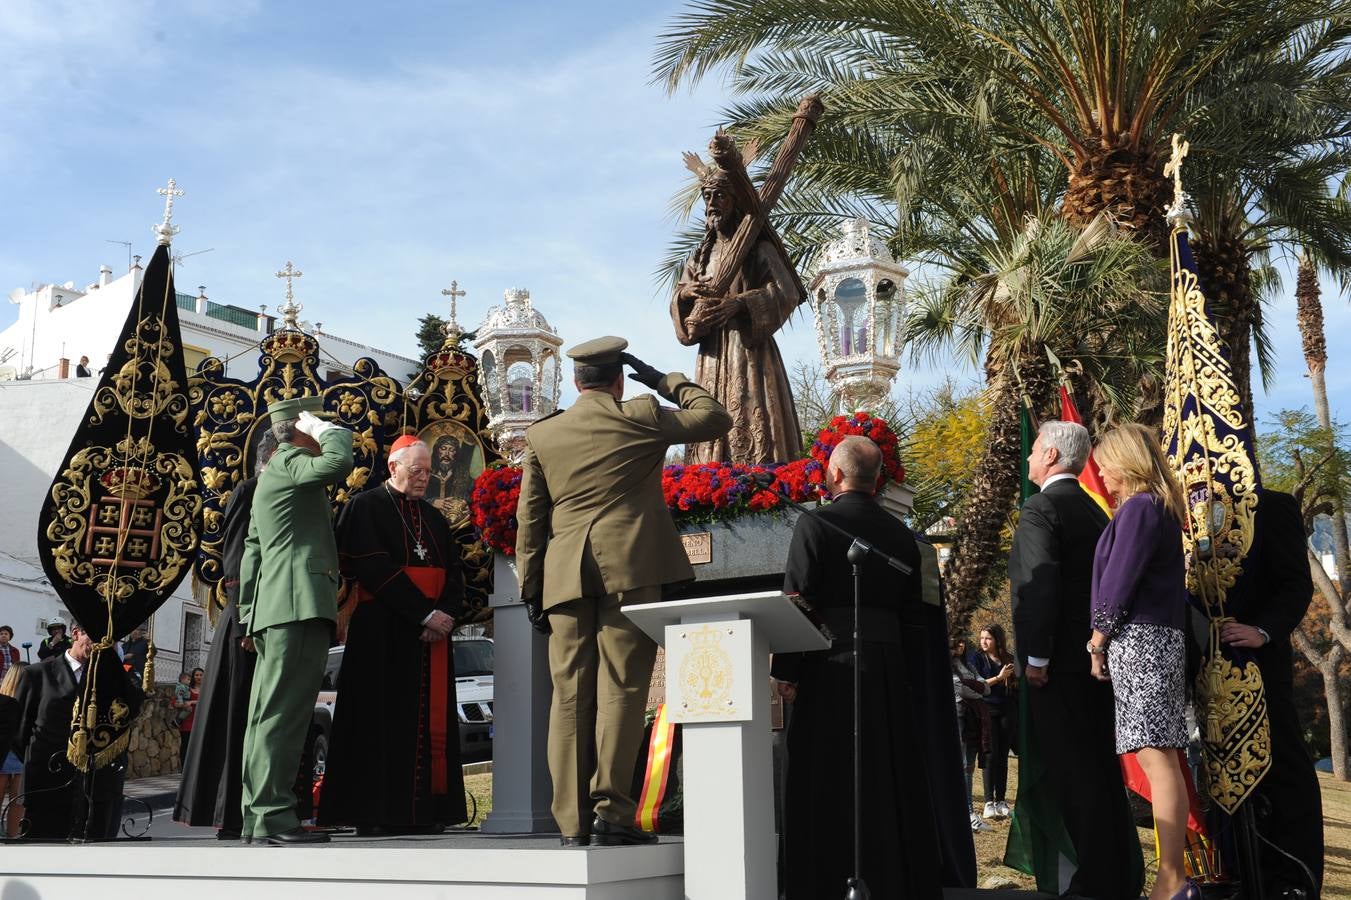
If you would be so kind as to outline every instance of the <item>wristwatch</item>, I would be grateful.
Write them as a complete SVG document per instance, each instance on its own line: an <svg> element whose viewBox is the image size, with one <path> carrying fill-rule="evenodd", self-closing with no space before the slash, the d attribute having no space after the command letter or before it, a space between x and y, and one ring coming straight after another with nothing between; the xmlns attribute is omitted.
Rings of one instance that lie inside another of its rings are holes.
<svg viewBox="0 0 1351 900"><path fill-rule="evenodd" d="M1093 655L1104 655L1108 652L1106 645L1096 645L1090 640L1086 646L1087 652Z"/></svg>

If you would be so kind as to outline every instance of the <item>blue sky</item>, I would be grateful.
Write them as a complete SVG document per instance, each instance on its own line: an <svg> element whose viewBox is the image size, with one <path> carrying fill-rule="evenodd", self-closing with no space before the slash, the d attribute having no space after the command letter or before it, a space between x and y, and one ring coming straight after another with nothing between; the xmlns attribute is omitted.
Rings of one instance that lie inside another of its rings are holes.
<svg viewBox="0 0 1351 900"><path fill-rule="evenodd" d="M177 272L180 291L204 284L211 299L250 308L283 300L283 284L272 275L290 259L306 274L295 285L307 320L323 322L325 330L412 355L416 318L445 308L439 291L455 278L466 290L460 320L471 327L508 287L526 287L569 345L604 332L626 335L637 353L662 368L692 369L693 351L674 343L664 293L652 274L677 226L666 214L667 201L686 179L679 153L705 147L727 97L716 79L672 97L648 82L652 48L680 2L467 2L404 0L378 8L368 3L261 0L5 0L0 22L0 209L0 288L95 279L101 262L124 272L126 251L107 239L134 241L133 252L149 255L162 202L153 192L172 175L188 193L176 205L177 252L214 251L189 258ZM1270 314L1281 366L1272 393L1259 399L1259 411L1307 404L1308 387L1293 321L1292 278ZM1351 385L1343 352L1351 315L1344 298L1326 291L1334 410ZM803 314L780 337L785 360L817 360L810 316ZM901 380L922 388L942 377L942 370L902 370ZM0 303L0 328L16 319L16 307ZM960 381L975 374L955 366Z"/></svg>

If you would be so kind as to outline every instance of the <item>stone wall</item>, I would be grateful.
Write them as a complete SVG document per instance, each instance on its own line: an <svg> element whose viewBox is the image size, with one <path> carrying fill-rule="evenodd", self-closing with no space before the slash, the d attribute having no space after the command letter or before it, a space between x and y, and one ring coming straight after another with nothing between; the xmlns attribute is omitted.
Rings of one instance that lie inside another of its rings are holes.
<svg viewBox="0 0 1351 900"><path fill-rule="evenodd" d="M147 696L139 716L130 731L128 779L179 773L179 735L175 711L172 707L173 686L157 688Z"/></svg>

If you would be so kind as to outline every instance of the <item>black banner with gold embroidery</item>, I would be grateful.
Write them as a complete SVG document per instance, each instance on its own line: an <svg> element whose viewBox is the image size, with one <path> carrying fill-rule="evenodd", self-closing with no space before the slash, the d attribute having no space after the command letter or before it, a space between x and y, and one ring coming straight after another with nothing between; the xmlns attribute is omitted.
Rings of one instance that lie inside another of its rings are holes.
<svg viewBox="0 0 1351 900"><path fill-rule="evenodd" d="M1207 791L1218 806L1231 815L1243 804L1271 768L1270 728L1262 675L1250 651L1221 643L1219 629L1230 619L1229 602L1240 589L1251 589L1243 567L1253 541L1255 517L1261 489L1249 423L1246 419L1228 356L1201 289L1184 224L1177 224L1171 231L1172 276L1163 434L1166 454L1184 489L1189 515L1184 529L1187 587L1196 605L1210 620L1209 646L1203 648L1203 664L1194 684Z"/></svg>
<svg viewBox="0 0 1351 900"><path fill-rule="evenodd" d="M141 699L121 666L113 642L150 617L189 572L197 551L201 505L194 433L189 417L186 376L168 245L161 244L153 254L109 362L41 508L37 542L44 570L64 604L94 640L93 654L73 716L69 761L85 771L106 766L126 748L129 727Z"/></svg>

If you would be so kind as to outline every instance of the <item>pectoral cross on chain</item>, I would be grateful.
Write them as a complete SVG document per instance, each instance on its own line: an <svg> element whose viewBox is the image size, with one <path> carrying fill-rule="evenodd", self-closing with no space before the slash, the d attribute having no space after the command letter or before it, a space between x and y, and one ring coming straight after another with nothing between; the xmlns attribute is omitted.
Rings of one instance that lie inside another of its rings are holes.
<svg viewBox="0 0 1351 900"><path fill-rule="evenodd" d="M414 553L419 559L419 560L424 562L427 560L428 552L426 547L419 541L414 545Z"/></svg>

